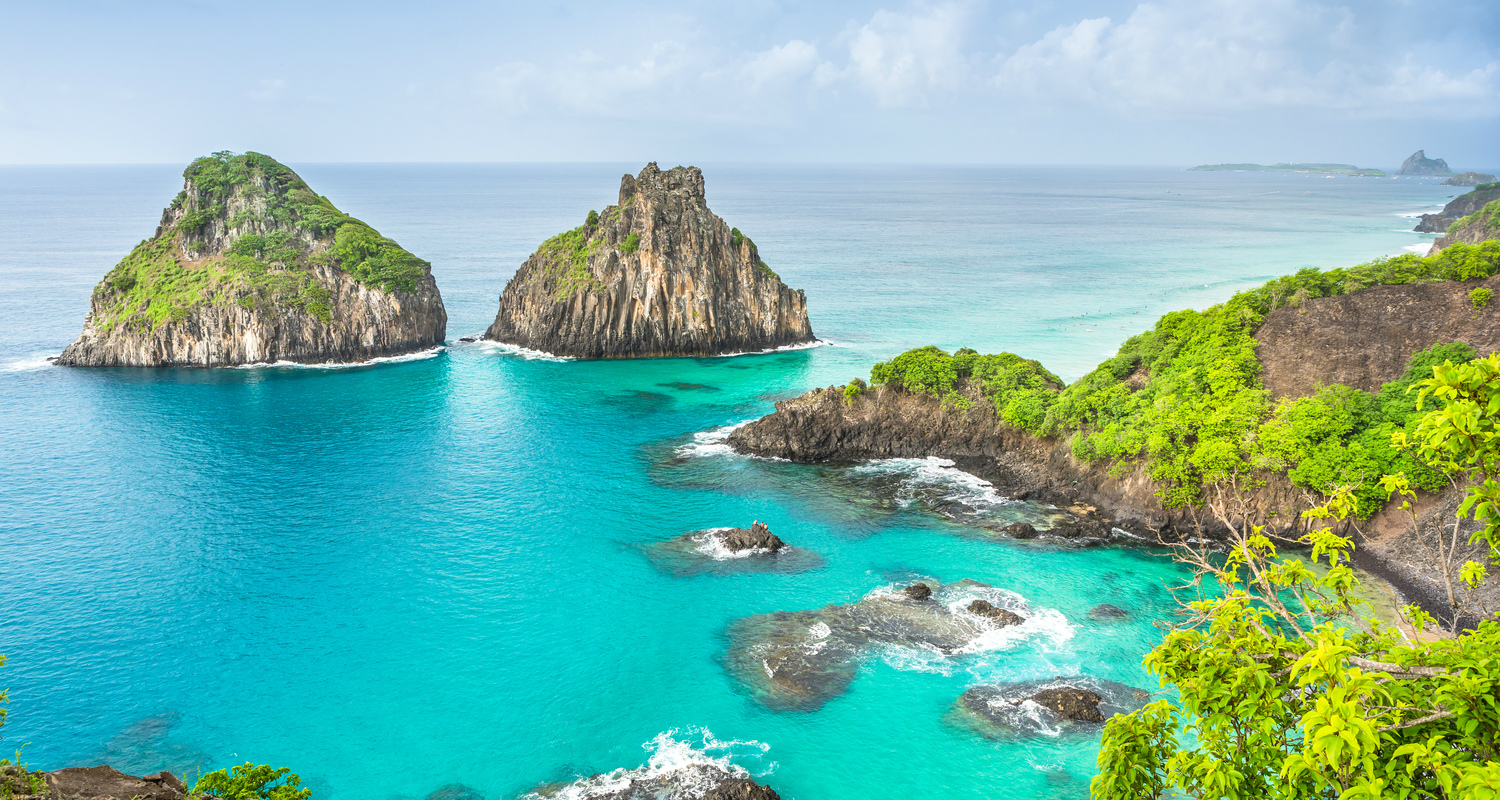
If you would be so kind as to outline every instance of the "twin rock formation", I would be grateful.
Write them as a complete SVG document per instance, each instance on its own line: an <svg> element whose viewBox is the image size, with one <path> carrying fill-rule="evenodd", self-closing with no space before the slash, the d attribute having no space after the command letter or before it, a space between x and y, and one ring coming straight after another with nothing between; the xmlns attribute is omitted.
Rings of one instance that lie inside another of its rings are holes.
<svg viewBox="0 0 1500 800"><path fill-rule="evenodd" d="M677 167L664 172L651 162L638 175L622 178L618 203L590 216L585 225L549 239L524 263L504 290L497 316L484 338L557 355L584 358L703 356L763 350L815 341L802 291L788 288L761 258L754 243L709 210L706 204L703 175L696 167Z"/></svg>
<svg viewBox="0 0 1500 800"><path fill-rule="evenodd" d="M214 367L285 361L302 363L355 362L430 349L445 342L447 316L429 264L314 193L296 173L261 153L220 153L196 160L184 173L184 189L164 212L154 237L142 242L95 287L82 334L55 361L66 366L175 366ZM814 342L803 293L787 287L760 258L755 244L706 208L702 172L689 166L661 172L654 163L622 181L619 204L589 215L588 224L546 241L517 272L501 296L500 310L485 338L563 356L594 358L719 355Z"/></svg>

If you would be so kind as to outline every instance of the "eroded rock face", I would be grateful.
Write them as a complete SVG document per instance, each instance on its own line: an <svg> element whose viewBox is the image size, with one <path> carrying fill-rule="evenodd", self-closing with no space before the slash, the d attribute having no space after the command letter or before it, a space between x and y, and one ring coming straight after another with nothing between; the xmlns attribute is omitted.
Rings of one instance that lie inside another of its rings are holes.
<svg viewBox="0 0 1500 800"><path fill-rule="evenodd" d="M164 212L154 237L141 243L95 287L81 336L63 351L56 363L69 366L179 366L212 367L283 361L304 363L355 362L427 349L443 343L447 316L429 265L313 193L296 173L266 156L249 153L239 156L220 154L197 161L184 173L184 190Z"/></svg>
<svg viewBox="0 0 1500 800"><path fill-rule="evenodd" d="M1396 175L1410 175L1433 176L1449 175L1453 173L1444 159L1430 159L1426 157L1424 150L1419 150L1407 158L1398 170Z"/></svg>
<svg viewBox="0 0 1500 800"><path fill-rule="evenodd" d="M963 721L987 738L1001 739L1018 736L1055 736L1072 731L1094 732L1111 716L1140 708L1150 696L1147 692L1127 685L1086 676L1059 677L1051 680L976 686L965 691L955 705L955 711Z"/></svg>
<svg viewBox="0 0 1500 800"><path fill-rule="evenodd" d="M730 626L731 645L726 659L731 671L765 705L779 711L813 711L845 690L856 674L861 656L873 646L899 646L953 658L974 647L982 636L1003 626L993 614L978 614L969 610L976 598L996 606L1014 606L1012 613L1022 622L1031 612L1018 597L975 581L965 580L945 585L924 583L874 592L855 603L808 611L776 612L744 618Z"/></svg>
<svg viewBox="0 0 1500 800"><path fill-rule="evenodd" d="M753 241L732 229L706 207L703 175L696 167L679 167L663 172L652 162L637 176L623 176L618 202L583 226L548 240L520 268L502 293L498 315L484 338L557 355L584 358L703 356L756 351L814 341L803 292L787 287L761 259Z"/></svg>
<svg viewBox="0 0 1500 800"><path fill-rule="evenodd" d="M1024 621L1022 617L1007 609L995 606L985 599L977 599L966 608L969 613L992 620L997 626L1002 627L1019 624Z"/></svg>
<svg viewBox="0 0 1500 800"><path fill-rule="evenodd" d="M1299 308L1282 308L1270 313L1255 335L1264 385L1274 398L1310 396L1319 385L1341 384L1371 392L1402 376L1412 355L1438 342L1465 342L1484 355L1500 347L1500 315L1492 309L1474 310L1468 295L1477 286L1500 290L1500 276L1476 282L1455 282L1373 287L1349 294L1309 300Z"/></svg>

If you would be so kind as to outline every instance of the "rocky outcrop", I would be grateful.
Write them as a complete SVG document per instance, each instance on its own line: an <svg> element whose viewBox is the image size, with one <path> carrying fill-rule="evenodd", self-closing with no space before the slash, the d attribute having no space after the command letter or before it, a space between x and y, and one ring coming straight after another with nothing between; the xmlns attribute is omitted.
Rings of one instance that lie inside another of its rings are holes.
<svg viewBox="0 0 1500 800"><path fill-rule="evenodd" d="M778 537L769 531L768 526L755 520L750 528L730 528L715 532L718 540L724 548L733 553L749 551L761 551L774 553L784 548L786 544Z"/></svg>
<svg viewBox="0 0 1500 800"><path fill-rule="evenodd" d="M984 599L976 599L965 608L970 613L990 620L999 627L1003 627L1020 624L1024 621L1022 617L1007 609L996 606Z"/></svg>
<svg viewBox="0 0 1500 800"><path fill-rule="evenodd" d="M1470 171L1460 174L1455 175L1443 181L1441 185L1458 186L1475 186L1488 183L1493 183L1497 180L1495 175Z"/></svg>
<svg viewBox="0 0 1500 800"><path fill-rule="evenodd" d="M707 209L702 173L695 167L679 167L663 172L652 162L636 176L623 176L617 204L590 216L585 225L547 241L520 267L501 295L499 312L484 338L562 356L594 358L705 356L757 351L815 341L802 291L788 288L761 258L754 243Z"/></svg>
<svg viewBox="0 0 1500 800"><path fill-rule="evenodd" d="M1435 254L1448 247L1458 243L1475 244L1500 238L1500 198L1489 202L1476 212L1460 219L1450 225L1445 235L1435 240L1428 255Z"/></svg>
<svg viewBox="0 0 1500 800"><path fill-rule="evenodd" d="M1258 358L1263 367L1262 382L1274 398L1310 396L1320 385L1340 384L1372 392L1402 375L1412 355L1438 342L1465 342L1484 356L1500 347L1500 316L1491 307L1476 312L1469 300L1469 293L1478 286L1500 291L1500 275L1481 281L1378 286L1348 294L1310 300L1296 308L1284 307L1269 314L1256 334Z"/></svg>
<svg viewBox="0 0 1500 800"><path fill-rule="evenodd" d="M1462 218L1475 213L1489 203L1500 198L1500 187L1471 191L1452 200L1438 214L1423 214L1414 230L1418 232L1437 233L1446 233L1451 224Z"/></svg>
<svg viewBox="0 0 1500 800"><path fill-rule="evenodd" d="M1398 175L1429 176L1440 176L1453 174L1451 170L1443 159L1430 159L1425 156L1425 151L1419 150L1406 159L1396 173Z"/></svg>
<svg viewBox="0 0 1500 800"><path fill-rule="evenodd" d="M670 768L644 768L603 773L565 784L553 784L540 787L522 796L522 800L550 800L555 797L575 800L780 800L779 794L769 787L758 783L747 776L743 770L708 762L691 762Z"/></svg>
<svg viewBox="0 0 1500 800"><path fill-rule="evenodd" d="M978 614L969 610L976 599L1009 610L1023 621L1033 613L1018 596L975 581L963 580L950 584L919 582L899 589L876 591L853 604L828 606L815 610L763 614L740 620L729 627L730 646L726 659L731 672L766 706L777 711L811 711L843 692L854 677L862 655L873 647L901 647L944 658L955 658L973 650L985 633L1006 627L989 614Z"/></svg>
<svg viewBox="0 0 1500 800"><path fill-rule="evenodd" d="M214 367L283 361L303 363L355 362L428 349L444 342L447 315L428 264L312 192L295 172L256 152L238 156L222 153L196 161L184 174L184 190L163 213L154 237L141 243L95 287L82 333L55 362L66 366L177 366Z"/></svg>
<svg viewBox="0 0 1500 800"><path fill-rule="evenodd" d="M15 765L0 766L0 796L22 800L149 800L189 800L192 796L183 781L168 771L141 777L127 775L107 765L87 768L68 768L50 772L28 772Z"/></svg>
<svg viewBox="0 0 1500 800"><path fill-rule="evenodd" d="M998 739L1029 735L1053 735L1070 731L1093 733L1112 715L1130 712L1142 707L1149 696L1147 692L1127 685L1086 676L1041 681L975 686L965 691L954 706L961 718L983 736Z"/></svg>

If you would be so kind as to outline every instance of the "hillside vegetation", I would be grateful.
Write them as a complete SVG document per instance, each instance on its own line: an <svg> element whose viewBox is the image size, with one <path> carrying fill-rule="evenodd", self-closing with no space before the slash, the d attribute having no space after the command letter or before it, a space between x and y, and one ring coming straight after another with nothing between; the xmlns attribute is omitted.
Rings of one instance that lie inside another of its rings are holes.
<svg viewBox="0 0 1500 800"><path fill-rule="evenodd" d="M1227 476L1260 470L1285 471L1294 483L1326 494L1337 486L1352 485L1357 514L1365 518L1379 509L1388 493L1378 486L1382 475L1405 471L1415 487L1436 491L1446 480L1392 444L1391 433L1410 430L1419 415L1415 395L1406 391L1414 382L1431 376L1434 364L1467 362L1476 355L1466 344L1438 344L1413 356L1405 375L1374 393L1334 385L1310 397L1276 401L1263 389L1253 335L1266 316L1276 309L1378 285L1475 280L1500 273L1500 240L1474 245L1457 244L1429 258L1409 254L1333 270L1307 269L1269 282L1204 311L1180 311L1164 315L1151 330L1127 340L1113 357L1067 387L1037 362L1011 354L981 355L965 348L951 355L933 346L910 351L873 367L870 380L966 406L959 385L976 386L1007 423L1039 437L1067 437L1074 456L1083 461L1109 463L1119 475L1142 464L1156 483L1168 508L1201 503L1204 486Z"/></svg>

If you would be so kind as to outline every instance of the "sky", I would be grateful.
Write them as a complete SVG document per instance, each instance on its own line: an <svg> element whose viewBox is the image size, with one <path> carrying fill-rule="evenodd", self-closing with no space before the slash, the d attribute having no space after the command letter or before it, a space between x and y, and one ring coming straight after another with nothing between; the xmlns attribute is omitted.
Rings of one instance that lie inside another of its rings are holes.
<svg viewBox="0 0 1500 800"><path fill-rule="evenodd" d="M187 0L149 3L0 0L0 164L179 163L216 150L257 150L289 162L582 161L1119 164L1321 161L1390 169L1419 147L1461 169L1500 165L1500 0L1372 0L1343 4L1298 0L1161 0L1157 2L901 2L633 2L314 2Z"/></svg>

